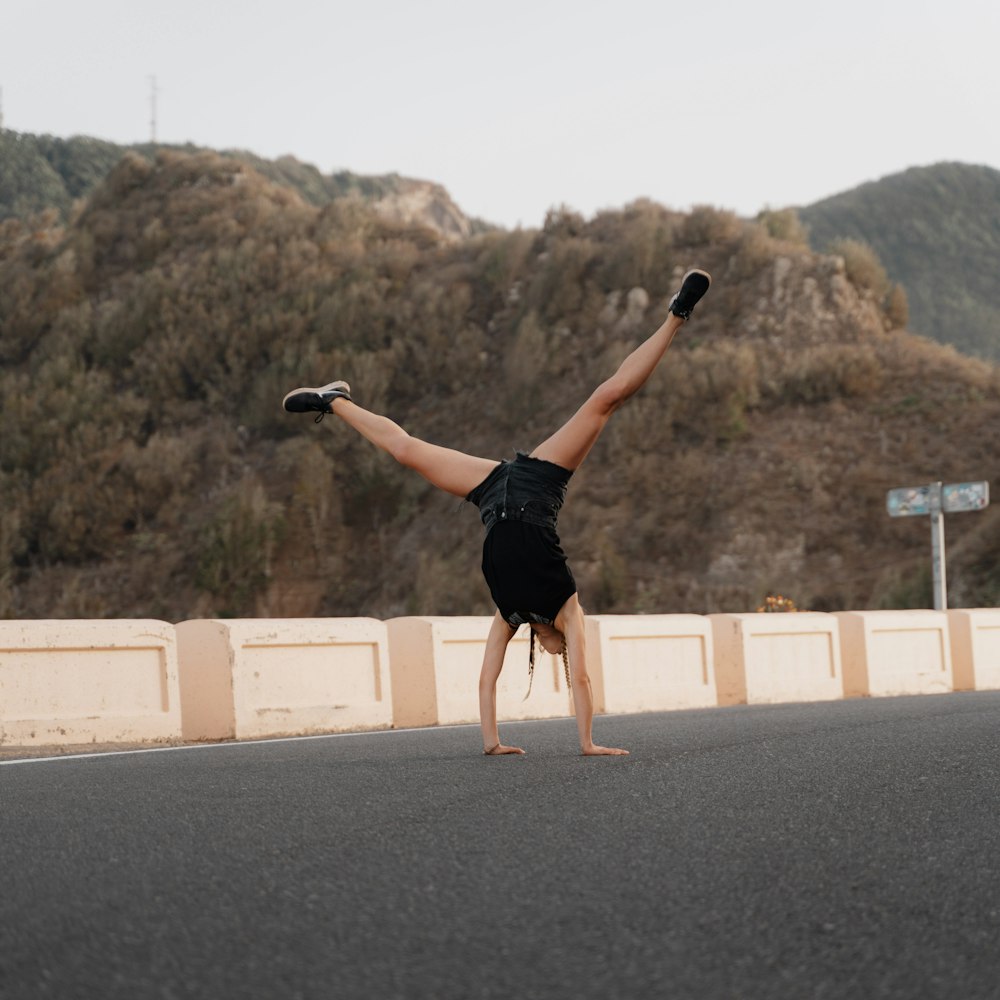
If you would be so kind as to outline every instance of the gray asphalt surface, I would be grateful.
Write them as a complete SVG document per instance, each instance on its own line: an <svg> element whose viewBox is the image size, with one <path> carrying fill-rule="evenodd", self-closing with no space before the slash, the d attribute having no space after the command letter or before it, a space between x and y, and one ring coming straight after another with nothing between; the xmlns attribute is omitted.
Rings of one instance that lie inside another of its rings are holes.
<svg viewBox="0 0 1000 1000"><path fill-rule="evenodd" d="M20 998L501 998L969 998L1000 997L1000 839L998 831L999 692L790 706L748 707L598 719L597 739L632 748L628 759L584 759L577 756L573 720L507 724L501 734L529 750L526 758L483 758L477 728L456 728L0 765L0 997Z"/></svg>

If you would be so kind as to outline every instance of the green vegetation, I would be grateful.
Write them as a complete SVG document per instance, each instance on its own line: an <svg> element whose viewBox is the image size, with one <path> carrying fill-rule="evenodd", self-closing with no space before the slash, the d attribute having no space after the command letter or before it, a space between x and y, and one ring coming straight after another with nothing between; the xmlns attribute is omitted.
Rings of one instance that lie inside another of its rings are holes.
<svg viewBox="0 0 1000 1000"><path fill-rule="evenodd" d="M809 231L813 248L827 252L837 241L848 240L871 247L891 279L905 289L912 329L974 355L1000 361L1000 297L998 293L997 262L1000 258L1000 171L983 166L944 163L929 167L915 168L859 187L798 210ZM898 319L904 318L898 299L893 305Z"/></svg>
<svg viewBox="0 0 1000 1000"><path fill-rule="evenodd" d="M53 209L63 221L68 219L76 202L92 193L125 155L137 155L152 162L160 152L195 154L207 151L189 144L181 147L146 144L124 146L83 136L63 139L46 135L39 136L0 129L0 221L9 218L24 218L47 209ZM248 166L274 183L294 191L310 204L322 207L345 197L374 202L405 194L416 186L427 186L426 182L414 181L392 174L380 176L362 176L344 170L325 176L315 167L287 156L271 161L244 150L230 150L219 154ZM425 221L433 227L441 227L440 214L460 217L473 234L493 228L481 220L464 218L443 189L435 186L437 218L432 212Z"/></svg>
<svg viewBox="0 0 1000 1000"><path fill-rule="evenodd" d="M560 527L587 607L593 611L749 611L779 592L814 610L869 607L912 596L903 583L928 550L926 526L884 514L885 489L935 479L999 479L993 432L1000 417L999 370L899 330L868 276L803 246L786 219L748 222L704 206L685 216L644 201L588 220L566 210L553 211L540 231L488 232L450 243L427 227L390 222L357 198L317 205L231 156L161 150L152 158L131 152L63 219L55 210L0 222L0 610L5 617L371 615L489 613L489 596L479 574L480 527L475 510L439 493L329 417L320 425L281 412L281 396L293 386L347 377L360 404L386 412L420 437L496 459L541 441L659 322L685 268L697 263L715 274L715 287L649 384L616 418L574 480ZM951 588L985 605L1000 600L996 562L1000 525L989 513L949 519Z"/></svg>

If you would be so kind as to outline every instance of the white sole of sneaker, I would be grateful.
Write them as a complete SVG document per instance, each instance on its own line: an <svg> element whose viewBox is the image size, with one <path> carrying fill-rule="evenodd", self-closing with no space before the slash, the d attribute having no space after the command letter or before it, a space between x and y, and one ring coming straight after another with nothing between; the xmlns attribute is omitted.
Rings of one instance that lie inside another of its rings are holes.
<svg viewBox="0 0 1000 1000"><path fill-rule="evenodd" d="M308 392L317 394L333 390L344 389L349 395L350 391L350 386L346 381L338 380L321 387L299 387L286 394L282 401L282 408L284 408L284 404L290 397L299 393Z"/></svg>

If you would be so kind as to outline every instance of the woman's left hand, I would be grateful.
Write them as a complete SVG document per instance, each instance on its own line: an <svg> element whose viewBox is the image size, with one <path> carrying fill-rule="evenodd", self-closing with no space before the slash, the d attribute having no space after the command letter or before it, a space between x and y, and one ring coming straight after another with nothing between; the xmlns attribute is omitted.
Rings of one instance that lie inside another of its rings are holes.
<svg viewBox="0 0 1000 1000"><path fill-rule="evenodd" d="M517 754L524 755L525 751L519 747L509 746L499 743L492 748L484 750L484 754L490 756L512 754Z"/></svg>

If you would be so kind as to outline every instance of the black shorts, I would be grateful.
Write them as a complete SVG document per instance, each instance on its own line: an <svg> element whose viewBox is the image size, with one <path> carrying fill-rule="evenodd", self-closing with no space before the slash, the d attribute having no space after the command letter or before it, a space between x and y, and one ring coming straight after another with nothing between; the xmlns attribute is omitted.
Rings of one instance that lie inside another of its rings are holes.
<svg viewBox="0 0 1000 1000"><path fill-rule="evenodd" d="M494 601L505 621L514 628L526 622L551 624L567 600L578 590L555 529L520 520L510 519L495 524L484 540L482 570Z"/></svg>

